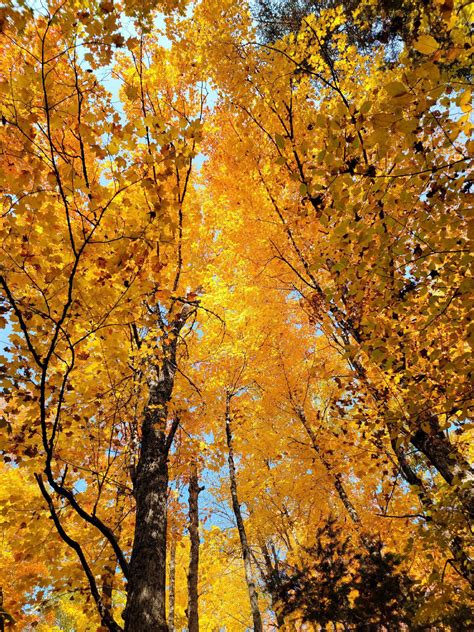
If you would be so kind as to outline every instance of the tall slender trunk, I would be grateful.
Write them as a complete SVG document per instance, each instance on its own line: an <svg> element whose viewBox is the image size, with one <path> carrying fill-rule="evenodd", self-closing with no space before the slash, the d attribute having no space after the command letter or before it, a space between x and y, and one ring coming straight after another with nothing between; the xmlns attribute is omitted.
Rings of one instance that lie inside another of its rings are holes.
<svg viewBox="0 0 474 632"><path fill-rule="evenodd" d="M340 498L352 521L357 525L361 525L361 519L356 509L350 500L345 490L341 475L335 471L320 448L315 434L307 419L304 411L301 405L295 404L295 410L298 417L310 439L313 450L315 451L330 477L332 478L334 486Z"/></svg>
<svg viewBox="0 0 474 632"><path fill-rule="evenodd" d="M474 470L468 462L440 428L436 417L429 419L424 418L422 414L407 420L408 430L411 434L410 439L411 444L423 454L429 464L433 466L449 485L455 486L458 497L471 519L474 517ZM343 339L350 362L358 377L366 386L368 391L376 402L380 405L384 405L386 401L386 395L372 383L365 368L349 343L350 338L356 343L359 351L365 338L358 327L353 325L350 318L346 317L340 309L332 309L335 322L343 334ZM330 311L325 294L312 275L311 279L315 285L320 303ZM425 430L422 426L429 426L429 431Z"/></svg>
<svg viewBox="0 0 474 632"><path fill-rule="evenodd" d="M168 620L168 626L169 632L175 632L175 600L176 566L176 541L172 538L170 549L169 572L169 597Z"/></svg>
<svg viewBox="0 0 474 632"><path fill-rule="evenodd" d="M457 495L470 519L474 517L474 470L465 460L456 448L440 429L436 417L425 420L425 426L429 426L429 433L420 427L421 423L418 419L418 428L410 437L410 443L423 454L426 458L436 469L449 485L457 485ZM391 444L405 480L418 489L417 483L410 482L417 480L419 476L410 474L410 468L403 449L398 446L396 439L391 438L400 435L400 429L392 422L385 420L386 429L391 439ZM384 417L383 410L386 405L386 396L369 381L365 367L352 354L350 362L357 376L366 386L373 400L380 410L381 419ZM427 505L427 495L424 491L419 497L425 508L431 511L433 504ZM472 571L468 580L472 583Z"/></svg>
<svg viewBox="0 0 474 632"><path fill-rule="evenodd" d="M228 452L228 460L231 496L233 510L237 525L241 546L246 581L248 589L254 629L254 632L263 632L263 626L261 616L258 605L258 597L251 566L251 554L238 498L236 476L233 447L233 436L232 432L230 404L232 395L227 392L226 399L226 411L225 415L226 425L226 433Z"/></svg>
<svg viewBox="0 0 474 632"><path fill-rule="evenodd" d="M198 593L199 550L199 518L198 497L201 490L199 486L198 474L196 462L194 461L191 466L191 473L189 483L189 523L190 547L190 556L187 580L188 584L188 601L187 610L188 628L189 632L199 632Z"/></svg>
<svg viewBox="0 0 474 632"><path fill-rule="evenodd" d="M474 519L474 470L440 428L436 417L424 418L418 417L407 422L408 430L411 434L410 443L425 456L427 462L433 466L449 485L457 487L457 495L461 503L471 519ZM381 417L384 418L383 409L386 405L386 395L375 386L371 382L364 367L349 349L351 356L350 361L358 377L366 386L374 401L381 411ZM386 427L390 431L391 422L386 422Z"/></svg>
<svg viewBox="0 0 474 632"><path fill-rule="evenodd" d="M327 472L332 479L334 486L360 538L362 544L366 550L373 559L381 560L381 548L368 531L363 528L362 521L358 512L350 500L345 488L341 474L335 471L333 467L326 457L319 445L316 435L306 417L303 407L301 405L295 404L295 410L310 439L312 447L323 464Z"/></svg>
<svg viewBox="0 0 474 632"><path fill-rule="evenodd" d="M386 398L382 392L376 388L369 378L364 367L357 357L363 351L364 333L352 317L351 311L343 292L341 297L346 310L341 309L336 302L330 299L314 274L307 260L295 241L291 230L282 214L277 202L269 190L265 180L261 177L262 182L283 226L292 249L302 264L308 279L307 283L314 291L312 306L316 320L321 321L321 314L329 314L330 318L332 333L339 333L351 364L360 380L364 382L370 394L381 404ZM448 484L456 488L456 494L472 518L474 514L474 470L444 432L426 432L422 426L424 420L420 414L411 419L407 419L408 430L411 434L410 441L426 458L429 464L435 468ZM395 270L393 256L391 257L388 276L392 283L392 290ZM310 197L310 201L319 213L319 202ZM375 362L374 366L383 373L385 369ZM383 413L380 418L385 419ZM351 340L355 343L353 347Z"/></svg>

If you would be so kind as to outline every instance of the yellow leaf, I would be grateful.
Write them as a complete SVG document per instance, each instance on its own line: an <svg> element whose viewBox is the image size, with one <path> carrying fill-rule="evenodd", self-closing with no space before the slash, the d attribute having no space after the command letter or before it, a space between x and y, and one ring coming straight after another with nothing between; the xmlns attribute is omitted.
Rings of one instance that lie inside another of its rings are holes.
<svg viewBox="0 0 474 632"><path fill-rule="evenodd" d="M414 48L419 52L423 54L428 55L434 53L439 47L438 43L431 35L425 34L426 35L421 35L418 39L414 44Z"/></svg>
<svg viewBox="0 0 474 632"><path fill-rule="evenodd" d="M458 102L463 112L468 112L471 110L472 106L472 95L471 90L468 89L463 92L459 98Z"/></svg>
<svg viewBox="0 0 474 632"><path fill-rule="evenodd" d="M279 134L276 134L275 137L275 141L279 149L283 149L285 144L285 140L283 136Z"/></svg>
<svg viewBox="0 0 474 632"><path fill-rule="evenodd" d="M385 89L391 97L397 97L405 94L408 92L408 88L400 81L393 81L385 85Z"/></svg>

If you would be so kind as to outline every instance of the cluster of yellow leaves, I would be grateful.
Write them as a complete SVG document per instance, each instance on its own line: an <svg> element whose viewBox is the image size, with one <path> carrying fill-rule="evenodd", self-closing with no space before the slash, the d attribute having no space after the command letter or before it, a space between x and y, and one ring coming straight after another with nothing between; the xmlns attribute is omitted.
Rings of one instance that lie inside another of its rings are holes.
<svg viewBox="0 0 474 632"><path fill-rule="evenodd" d="M416 517L427 510L401 478L397 450L407 451L416 433L448 432L460 463L469 459L470 376L468 369L470 325L467 173L472 148L471 93L462 76L472 50L466 32L466 8L459 3L433 3L444 30L432 30L425 10L417 31L393 64L382 49L366 56L348 42L341 8L306 17L299 32L269 46L259 46L247 3L202 0L186 15L186 2L52 2L43 14L6 9L0 14L1 44L1 274L8 289L10 336L2 406L1 557L5 607L23 627L37 621L40 630L96 629L96 617L79 564L56 534L33 478L49 460L54 477L72 489L86 511L109 524L127 556L132 548L134 517L133 475L139 453L141 421L153 375L174 335L170 319L182 305L195 306L197 317L180 332L177 375L169 415L180 415L180 426L169 462L173 485L186 484L191 460L210 476L212 499L225 512L230 506L226 471L225 400L230 389L235 393L232 412L239 492L255 557L255 575L263 563L261 542L274 544L287 564L301 566L318 527L334 517L359 541L368 532L403 557L403 567L430 595L417 617L422 622L436 621L446 608L468 602L463 581L448 564L450 541L467 537L463 504L471 482L457 469L450 484L421 456L413 463L433 503L431 526ZM203 528L200 575L201 628L237 631L249 625L250 613L236 530ZM117 621L125 602L125 583L102 536L79 519L66 501L56 501L64 526L84 547L101 590L111 576ZM183 502L170 500L170 540L177 540L176 626L186 627L186 568L189 552ZM166 13L167 47L153 21L155 8ZM120 84L117 109L103 72ZM268 627L273 621L269 596L259 599ZM220 93L212 113L206 101L211 84ZM343 487L360 522L353 520L337 484ZM200 175L193 165L202 150L208 157ZM321 45L331 32L333 52Z"/></svg>

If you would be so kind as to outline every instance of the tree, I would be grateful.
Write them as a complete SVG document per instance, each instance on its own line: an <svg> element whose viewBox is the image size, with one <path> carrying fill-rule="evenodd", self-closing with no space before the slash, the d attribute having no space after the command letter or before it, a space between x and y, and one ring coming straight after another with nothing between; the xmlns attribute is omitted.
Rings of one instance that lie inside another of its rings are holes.
<svg viewBox="0 0 474 632"><path fill-rule="evenodd" d="M184 206L203 103L201 95L188 102L182 112L168 101L167 84L150 100L144 79L144 34L129 40L130 57L138 63L127 76L130 97L123 107L132 117L138 109L144 118L153 108L167 118L164 128L121 125L108 95L95 76L91 52L79 59L79 44L99 51L98 63L108 63L113 45L122 46L123 36L112 33L119 15L112 5L100 4L105 37L86 41L92 18L88 11L76 16L71 4L53 6L23 26L13 23L4 40L7 57L20 60L21 72L4 82L5 141L11 143L17 175L26 164L19 189L14 175L5 182L5 260L2 282L6 301L23 339L16 336L11 351L19 371L10 375L19 382L6 406L8 415L22 399L33 412L42 444L20 445L17 454L38 455L43 464L34 474L62 540L77 553L104 626L118 630L81 543L68 533L52 494L99 533L113 550L128 587L128 613L139 622L145 608L154 614L146 625L165 627L164 612L166 527L167 457L180 416L176 412L167 431L167 414L177 368L178 338L198 305L180 293ZM97 512L106 479L120 460L115 486L125 485L124 466L129 460L138 516L129 565L112 529ZM82 419L86 418L96 457L95 504L86 510L73 489L78 477L70 475L68 462L84 466L84 457L76 456ZM79 388L85 364L108 382ZM192 114L199 116L182 134L169 131L173 121ZM166 283L157 276L168 256L175 256ZM169 281L166 305L151 296ZM132 223L115 215L124 204L130 209ZM33 226L34 234L44 234L47 245L33 239L26 225ZM24 354L29 355L34 364L22 374ZM140 455L127 445L140 435ZM153 596L153 604L137 605L146 593ZM76 445L70 453L64 443L71 435ZM94 285L105 288L94 298ZM137 258L127 256L131 243ZM99 410L89 402L103 400ZM150 573L143 573L143 564L150 564ZM92 436L96 426L103 436ZM128 429L120 420L129 417ZM112 414L113 426L104 422ZM152 222L160 210L160 222ZM13 163L5 152L6 164Z"/></svg>
<svg viewBox="0 0 474 632"><path fill-rule="evenodd" d="M470 328L468 227L471 108L467 69L471 51L466 4L362 2L352 14L348 3L328 3L313 13L309 2L287 27L262 40L248 4L230 1L92 2L86 6L52 0L48 5L13 3L1 9L1 204L0 307L7 333L1 404L2 502L2 626L12 618L22 627L122 630L215 629L299 625L304 620L356 629L366 615L373 625L437 626L448 630L471 620L473 476L469 450L471 399L468 347ZM383 23L367 32L367 15ZM295 584L295 595L283 596L286 584ZM381 580L390 588L391 600L381 593ZM389 49L394 32L404 41ZM207 491L197 503L202 479Z"/></svg>
<svg viewBox="0 0 474 632"><path fill-rule="evenodd" d="M199 632L199 608L198 604L199 600L198 589L199 555L200 542L199 535L199 509L198 505L199 493L204 489L199 486L198 470L195 460L191 465L191 469L189 481L189 525L188 527L190 539L190 556L188 574L188 604L187 608L188 628L190 632Z"/></svg>
<svg viewBox="0 0 474 632"><path fill-rule="evenodd" d="M233 397L238 394L238 390L227 390L226 397L225 422L226 426L226 435L228 454L229 478L232 502L232 507L239 535L245 572L245 575L248 588L250 605L252 614L254 632L260 632L263 630L261 614L259 609L258 600L258 596L252 570L251 559L251 551L243 519L241 507L238 495L234 454L231 403Z"/></svg>
<svg viewBox="0 0 474 632"><path fill-rule="evenodd" d="M318 623L323 627L332 622L341 622L355 630L370 629L378 630L383 626L409 625L411 630L415 628L413 621L413 605L409 600L415 596L410 579L397 572L398 559L390 554L384 554L374 541L372 551L356 555L347 538L343 536L332 519L317 530L313 547L307 551L309 560L308 567L301 569L284 568L277 580L283 612L286 616L299 610L303 620Z"/></svg>
<svg viewBox="0 0 474 632"><path fill-rule="evenodd" d="M465 577L472 581L467 539L461 544L472 501L472 470L457 440L448 439L447 430L456 418L468 418L469 385L458 377L464 362L465 343L454 332L465 330L463 301L467 259L464 245L467 153L453 139L470 126L464 113L453 115L442 96L440 82L453 80L453 73L442 60L456 50L466 24L461 11L442 13L451 38L444 53L433 36L425 33L413 44L419 55L414 59L407 52L397 67L381 64L365 71L366 58L354 56L349 64L346 54L334 61L320 44L322 33L342 20L340 11L330 10L317 23L310 17L296 40L291 37L265 49L268 62L264 70L255 48L237 49L233 58L243 74L234 73L234 80L249 88L243 92L229 87L228 106L234 121L229 128L232 159L223 142L217 146L222 165L227 157L238 170L237 151L245 158L247 186L261 186L260 208L268 210L267 220L280 223L280 236L273 231L266 260L273 256L287 266L290 277L281 275L289 290L299 294L312 322L334 341L349 362L355 396L364 398L358 414L362 426L389 437L402 474L418 493L425 510L433 511L430 497L431 473L425 482L405 455L409 444L423 455L426 470L434 467L448 496L456 495L460 516L455 525L441 509L435 511L443 538L451 530L447 542ZM407 148L400 154L398 145L386 146L386 129L390 129ZM452 221L452 241L445 241L445 226ZM436 97L425 91L429 84L440 87ZM341 52L348 38L342 31L338 37ZM418 138L426 128L432 131L429 141ZM253 133L260 137L259 152L254 149ZM445 365L454 380L447 386ZM466 98L463 92L455 97L460 106ZM243 136L239 130L248 128L253 131ZM446 204L454 210L446 215Z"/></svg>
<svg viewBox="0 0 474 632"><path fill-rule="evenodd" d="M313 14L320 16L329 9L336 9L344 15L343 23L336 23L328 29L321 41L326 52L338 56L337 44L333 47L333 37L337 42L337 34L343 29L349 43L356 46L362 53L369 53L384 45L386 56L393 60L397 58L404 45L411 48L414 42L420 34L425 23L429 22L431 32L439 38L445 38L445 25L443 21L448 20L453 9L453 3L445 3L440 11L435 4L429 1L421 3L410 0L383 0L374 3L358 2L351 0L256 0L252 5L259 33L266 43L276 42L291 33L296 34L305 23L306 18ZM467 65L463 70L469 72Z"/></svg>

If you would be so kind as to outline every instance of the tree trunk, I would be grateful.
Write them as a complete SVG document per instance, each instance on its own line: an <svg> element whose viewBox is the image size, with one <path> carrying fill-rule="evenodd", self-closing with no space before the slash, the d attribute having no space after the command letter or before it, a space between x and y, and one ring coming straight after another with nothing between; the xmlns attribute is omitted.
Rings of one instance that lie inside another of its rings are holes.
<svg viewBox="0 0 474 632"><path fill-rule="evenodd" d="M176 541L172 539L170 550L169 573L169 599L168 620L168 624L169 632L175 632L175 593L176 571Z"/></svg>
<svg viewBox="0 0 474 632"><path fill-rule="evenodd" d="M283 628L285 621L278 606L280 597L278 590L280 586L280 579L277 565L272 563L271 557L266 542L262 539L260 542L260 547L263 557L265 565L265 573L262 574L266 589L270 596L272 608L275 615L276 622L276 626L278 629Z"/></svg>
<svg viewBox="0 0 474 632"><path fill-rule="evenodd" d="M421 426L424 421L418 418L415 423L408 422L409 428L413 433L410 439L410 443L425 456L428 463L434 467L449 485L457 486L457 496L471 519L474 517L474 470L449 440L439 427L436 417L424 420L425 425L429 427L430 433L426 432ZM380 408L381 418L384 418L383 408L386 404L386 396L370 382L365 369L359 361L351 354L350 362L357 376L366 386L376 405ZM385 421L389 436L396 427L392 422ZM399 459L400 451L395 451L402 473L406 468L405 464Z"/></svg>
<svg viewBox="0 0 474 632"><path fill-rule="evenodd" d="M459 536L453 536L448 525L442 523L439 519L435 510L434 503L426 492L425 487L423 482L408 462L401 446L398 445L396 439L391 439L392 447L397 456L403 478L415 489L420 501L420 504L427 513L426 521L431 523L439 535L441 540L445 542L453 555L453 562L457 570L468 582L473 589L474 587L474 568L472 559L465 549L470 550L465 545Z"/></svg>
<svg viewBox="0 0 474 632"><path fill-rule="evenodd" d="M172 392L173 381L166 378L151 386L149 401L142 428L141 452L134 482L136 501L136 519L134 540L130 564L127 606L124 614L125 624L125 632L168 632L166 617L166 559L167 525L168 457L168 449L166 433L167 406Z"/></svg>
<svg viewBox="0 0 474 632"><path fill-rule="evenodd" d="M407 420L408 429L413 433L410 439L411 444L423 454L430 465L434 467L449 485L456 486L459 499L468 513L471 519L474 517L474 470L449 439L440 429L436 417L427 420L417 417ZM355 356L354 351L349 344L349 338L353 339L360 349L363 340L363 336L359 329L353 326L340 310L336 309L334 312L336 324L341 328L347 352L351 363L359 379L364 382L373 398L378 404L384 404L386 400L385 394L372 384L363 365ZM320 299L322 304L326 304L326 298L323 292L319 287ZM425 431L422 426L423 422L429 427L429 432Z"/></svg>
<svg viewBox="0 0 474 632"><path fill-rule="evenodd" d="M263 632L263 628L261 616L258 605L258 597L253 577L251 565L251 555L237 493L236 475L233 448L233 437L231 423L230 403L232 396L228 393L226 397L226 434L228 450L228 460L231 496L233 510L235 517L240 540L246 581L248 588L249 596L254 628L254 632Z"/></svg>
<svg viewBox="0 0 474 632"><path fill-rule="evenodd" d="M151 366L150 376L149 397L142 425L141 449L136 473L133 480L136 503L136 517L134 539L130 563L126 606L123 617L125 621L124 632L169 632L166 617L166 576L168 455L180 418L175 416L171 428L167 434L167 413L173 390L176 371L177 346L179 335L189 316L196 311L194 307L185 304L166 328L167 335L163 341L161 365ZM165 325L158 313L161 328L165 332Z"/></svg>
<svg viewBox="0 0 474 632"><path fill-rule="evenodd" d="M354 524L359 525L361 524L361 520L356 509L350 500L345 490L341 476L338 472L334 472L332 467L321 450L317 441L316 435L308 422L303 408L299 405L295 405L295 410L300 420L308 435L314 450L323 464L327 472L333 480L334 486L340 498L340 499Z"/></svg>
<svg viewBox="0 0 474 632"><path fill-rule="evenodd" d="M201 490L199 486L197 467L194 461L191 466L191 474L189 484L189 524L190 546L190 554L189 567L187 579L188 585L188 603L187 608L188 632L199 632L198 595L198 579L199 557L199 526L198 497Z"/></svg>
<svg viewBox="0 0 474 632"><path fill-rule="evenodd" d="M474 471L442 431L436 418L431 418L426 424L430 429L430 433L421 428L417 430L410 440L413 446L425 455L429 462L434 466L449 485L458 485L460 499L469 514L470 519L474 519Z"/></svg>
<svg viewBox="0 0 474 632"><path fill-rule="evenodd" d="M116 560L115 556L111 556L108 561L104 568L104 572L102 576L102 600L105 607L110 610L113 604L113 591L115 575L115 568Z"/></svg>

